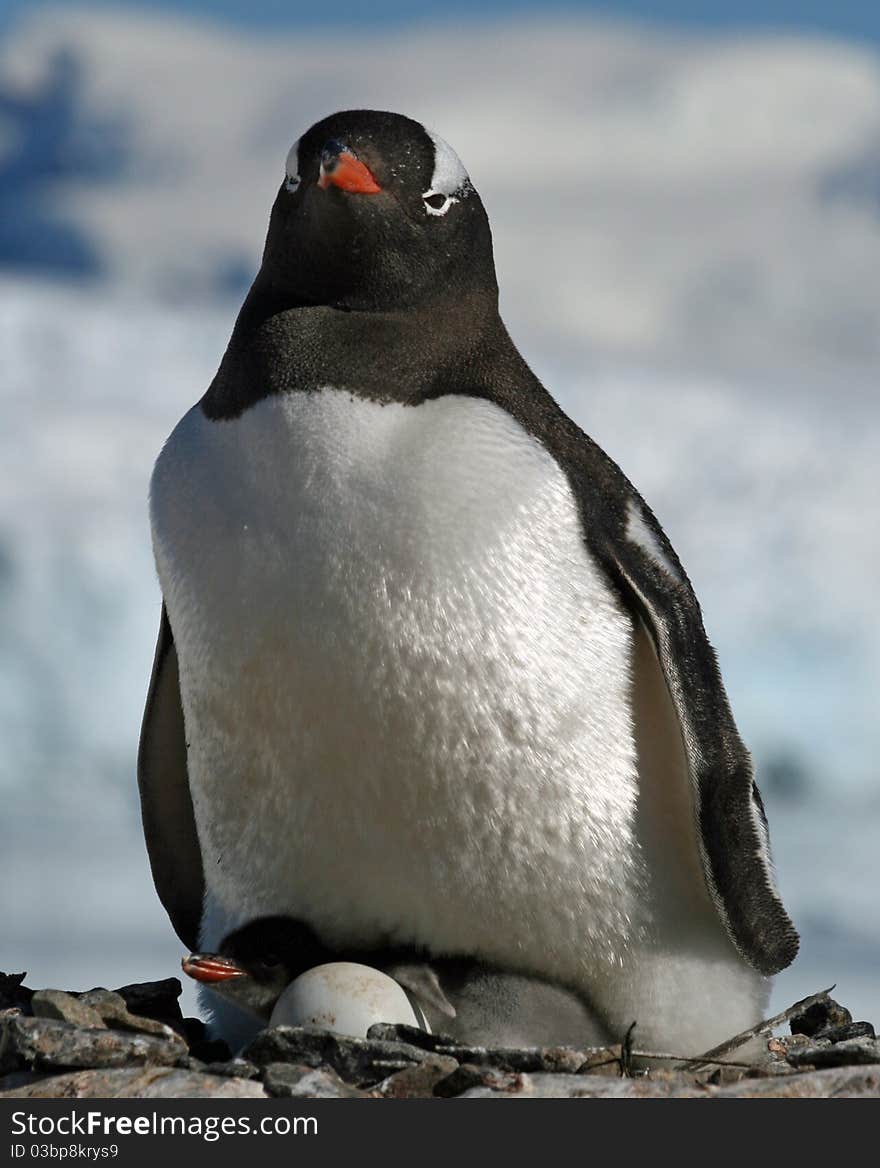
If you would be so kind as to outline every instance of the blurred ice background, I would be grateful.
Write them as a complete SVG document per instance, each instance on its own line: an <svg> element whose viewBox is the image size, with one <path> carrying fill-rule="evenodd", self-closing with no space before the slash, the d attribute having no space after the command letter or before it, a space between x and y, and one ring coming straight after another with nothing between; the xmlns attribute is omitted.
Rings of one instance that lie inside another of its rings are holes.
<svg viewBox="0 0 880 1168"><path fill-rule="evenodd" d="M350 105L396 109L424 121L456 145L493 219L504 316L521 348L565 408L624 466L663 522L696 584L742 731L757 757L784 896L803 935L802 957L776 982L775 1005L833 983L857 1015L880 1020L880 911L877 893L880 636L875 610L880 551L877 489L880 331L880 54L869 44L797 32L729 31L616 23L582 11L539 16L527 8L466 22L375 25L261 29L188 17L173 9L28 5L5 23L0 53L0 969L28 968L30 984L85 987L175 974L181 951L151 886L134 785L136 745L159 611L146 514L147 477L165 435L211 380L258 257L289 143L318 116Z"/></svg>

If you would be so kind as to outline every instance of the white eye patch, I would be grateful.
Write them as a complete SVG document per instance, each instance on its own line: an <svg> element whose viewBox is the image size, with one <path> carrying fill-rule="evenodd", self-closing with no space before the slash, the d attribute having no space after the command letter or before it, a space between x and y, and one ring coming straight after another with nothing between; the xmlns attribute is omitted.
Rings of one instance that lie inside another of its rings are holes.
<svg viewBox="0 0 880 1168"><path fill-rule="evenodd" d="M443 216L448 212L452 205L467 197L473 188L463 164L451 146L432 131L425 129L433 144L435 160L430 186L422 195L427 213L434 216Z"/></svg>
<svg viewBox="0 0 880 1168"><path fill-rule="evenodd" d="M285 166L286 176L285 189L291 193L295 192L300 184L301 180L299 174L298 154L299 140L297 140L290 149L287 156Z"/></svg>

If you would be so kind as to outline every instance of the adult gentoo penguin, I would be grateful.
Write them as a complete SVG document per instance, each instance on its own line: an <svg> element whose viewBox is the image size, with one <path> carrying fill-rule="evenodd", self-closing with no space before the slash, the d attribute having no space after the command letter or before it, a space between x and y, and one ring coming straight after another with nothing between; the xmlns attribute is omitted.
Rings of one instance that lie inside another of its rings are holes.
<svg viewBox="0 0 880 1168"><path fill-rule="evenodd" d="M292 147L270 220L263 261L213 383L173 431L157 462L151 483L151 522L164 607L142 734L139 774L145 831L158 893L187 948L214 952L223 938L256 918L282 916L302 921L330 948L412 945L438 955L471 958L577 990L615 1037L637 1019L639 1041L684 1053L702 1051L758 1019L769 976L793 961L798 937L775 888L762 805L689 580L657 520L621 471L562 411L519 355L499 316L490 230L483 204L452 148L417 122L389 113L350 110L319 121Z"/></svg>

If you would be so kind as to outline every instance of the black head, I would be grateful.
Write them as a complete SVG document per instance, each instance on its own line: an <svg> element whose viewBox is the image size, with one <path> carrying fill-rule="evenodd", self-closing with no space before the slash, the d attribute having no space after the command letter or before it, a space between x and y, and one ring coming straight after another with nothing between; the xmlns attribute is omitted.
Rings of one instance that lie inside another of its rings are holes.
<svg viewBox="0 0 880 1168"><path fill-rule="evenodd" d="M218 992L241 1007L267 1019L282 992L299 974L330 959L329 954L310 927L291 918L278 916L258 919L229 934L222 942L217 953L191 955L183 960L182 967L185 973Z"/></svg>
<svg viewBox="0 0 880 1168"><path fill-rule="evenodd" d="M360 310L392 310L451 296L485 293L497 298L490 229L483 205L453 149L414 120L392 113L362 110L339 112L315 124L290 148L285 175L273 208L259 280L292 303L329 305Z"/></svg>

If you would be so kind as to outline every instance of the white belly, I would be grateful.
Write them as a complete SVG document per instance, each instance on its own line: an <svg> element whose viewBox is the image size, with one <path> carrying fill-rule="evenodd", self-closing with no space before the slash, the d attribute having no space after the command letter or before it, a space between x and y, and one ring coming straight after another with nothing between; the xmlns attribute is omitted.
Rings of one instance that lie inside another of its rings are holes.
<svg viewBox="0 0 880 1168"><path fill-rule="evenodd" d="M329 388L319 393L269 397L233 421L210 422L197 406L180 422L158 461L151 490L156 560L180 659L190 778L208 888L202 944L215 945L226 930L254 916L287 912L312 922L330 942L414 941L580 980L598 963L619 960L640 929L645 876L635 835L636 769L630 697L633 628L585 550L575 503L557 463L506 412L483 400L449 396L414 407L375 404Z"/></svg>

